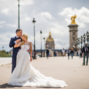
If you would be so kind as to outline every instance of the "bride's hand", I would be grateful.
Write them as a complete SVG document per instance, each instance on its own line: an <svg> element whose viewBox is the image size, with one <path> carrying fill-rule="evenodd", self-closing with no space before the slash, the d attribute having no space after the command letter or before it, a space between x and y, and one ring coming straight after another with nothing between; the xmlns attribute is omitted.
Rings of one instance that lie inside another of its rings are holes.
<svg viewBox="0 0 89 89"><path fill-rule="evenodd" d="M20 43L14 45L14 48L17 48L21 46L22 42L18 42Z"/></svg>

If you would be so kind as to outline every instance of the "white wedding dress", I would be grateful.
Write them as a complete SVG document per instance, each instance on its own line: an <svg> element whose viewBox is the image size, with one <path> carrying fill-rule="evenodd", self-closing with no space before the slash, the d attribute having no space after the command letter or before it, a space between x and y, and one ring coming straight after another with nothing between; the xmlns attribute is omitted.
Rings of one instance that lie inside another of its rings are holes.
<svg viewBox="0 0 89 89"><path fill-rule="evenodd" d="M29 49L29 45L25 44L26 45L22 45L20 51L18 53L17 58L16 67L11 75L11 77L8 83L9 85L18 86L24 86L39 87L64 87L68 85L63 81L61 80L57 80L51 77L47 77L41 73L31 65L30 60L30 56L28 52L26 51Z"/></svg>

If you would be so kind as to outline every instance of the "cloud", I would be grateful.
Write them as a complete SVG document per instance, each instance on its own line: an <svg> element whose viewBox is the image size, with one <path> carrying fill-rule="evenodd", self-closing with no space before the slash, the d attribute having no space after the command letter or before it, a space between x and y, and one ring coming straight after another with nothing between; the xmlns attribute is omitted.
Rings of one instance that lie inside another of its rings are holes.
<svg viewBox="0 0 89 89"><path fill-rule="evenodd" d="M70 17L76 14L77 16L77 20L76 18L77 25L78 23L80 28L85 28L88 23L89 25L89 9L85 7L81 7L80 9L74 8L74 9L70 7L68 8L64 8L62 12L61 12L58 14L65 17L65 22L66 20L67 24L70 24L71 22L70 18L72 18Z"/></svg>
<svg viewBox="0 0 89 89"><path fill-rule="evenodd" d="M52 19L52 15L48 12L42 12L40 15L48 19Z"/></svg>
<svg viewBox="0 0 89 89"><path fill-rule="evenodd" d="M7 15L9 14L9 8L5 8L1 10L1 13Z"/></svg>
<svg viewBox="0 0 89 89"><path fill-rule="evenodd" d="M10 28L16 28L17 27L16 24L6 24L6 26L8 26Z"/></svg>
<svg viewBox="0 0 89 89"><path fill-rule="evenodd" d="M0 21L0 25L5 24L7 22L3 21Z"/></svg>
<svg viewBox="0 0 89 89"><path fill-rule="evenodd" d="M31 18L29 17L25 17L25 21L28 21L26 22L31 21Z"/></svg>
<svg viewBox="0 0 89 89"><path fill-rule="evenodd" d="M89 9L84 7L80 8L80 2L74 1L72 1L77 3L75 8L74 9L72 8L76 5L75 4L70 7L68 7L70 2L68 0L64 5L64 0L60 2L61 1L55 0L47 0L49 1L41 0L20 0L21 2L21 28L23 31L23 33L26 33L29 37L29 41L33 41L31 42L34 43L33 25L32 20L34 16L36 19L36 49L39 49L40 47L40 30L44 31L43 32L43 37L45 37L47 38L50 31L52 31L51 32L56 44L55 43L56 48L60 49L64 47L67 48L69 43L69 30L67 26L68 25L69 25L71 21L70 19L71 15L77 14L77 18L76 21L78 24L80 28L85 28L81 30L80 34L87 29L88 29L88 25L86 28L86 26L89 22ZM18 19L18 4L17 0L0 0L0 39L1 37L0 44L0 48L3 44L6 48L7 46L9 41L11 37L15 36L15 30L17 29ZM7 50L8 49L9 51L9 47L5 49ZM43 42L43 48L44 46L44 40ZM85 6L87 5L84 2ZM81 9L76 9L79 8ZM58 14L59 11L59 16ZM82 1L81 3L83 3ZM65 22L64 20L65 18Z"/></svg>
<svg viewBox="0 0 89 89"><path fill-rule="evenodd" d="M28 24L25 22L30 22L31 20L31 18L27 15L26 15L22 17L24 18L20 20L22 21L21 22L24 26L24 23Z"/></svg>
<svg viewBox="0 0 89 89"><path fill-rule="evenodd" d="M4 28L3 27L15 28L16 28L16 24L7 23L6 21L0 21L0 27Z"/></svg>
<svg viewBox="0 0 89 89"><path fill-rule="evenodd" d="M4 32L4 34L0 34L0 39L1 37L0 42L0 49L1 51L3 46L5 50L8 51L10 50L9 45L10 38L14 36L15 34L7 32Z"/></svg>
<svg viewBox="0 0 89 89"><path fill-rule="evenodd" d="M0 41L0 45L4 45L9 44L10 39L8 39L12 36L13 38L14 34L10 34L9 32L5 33L4 31L4 34L0 34L0 38L3 38L1 39L0 39L1 43Z"/></svg>
<svg viewBox="0 0 89 89"><path fill-rule="evenodd" d="M23 6L29 5L33 5L34 3L34 1L32 0L21 0L20 4Z"/></svg>
<svg viewBox="0 0 89 89"><path fill-rule="evenodd" d="M52 26L48 29L52 32L53 37L55 41L55 45L56 49L60 49L64 47L67 48L68 48L68 45L69 39L68 39L69 37L68 33L69 33L67 29L67 27L65 27L62 25L59 24L61 23L54 22L50 25ZM67 45L66 46L66 44L67 44Z"/></svg>

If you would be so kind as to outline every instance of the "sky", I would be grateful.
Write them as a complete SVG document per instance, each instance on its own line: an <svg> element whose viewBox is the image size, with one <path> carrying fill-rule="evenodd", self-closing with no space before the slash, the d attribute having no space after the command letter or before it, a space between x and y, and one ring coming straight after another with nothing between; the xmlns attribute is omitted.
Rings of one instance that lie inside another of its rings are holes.
<svg viewBox="0 0 89 89"><path fill-rule="evenodd" d="M43 37L47 38L49 34L49 32L51 32L55 42L55 47L56 49L60 49L65 48L65 49L69 47L69 30L68 26L71 22L71 16L76 14L77 15L76 22L78 25L78 37L79 37L88 31L89 31L89 0L19 0L21 1L20 6L21 4L21 12L20 10L21 16L21 21L20 19L21 24L21 28L23 31L23 33L28 35L29 39L32 43L34 42L33 25L32 21L34 17L36 20L36 49L40 49L41 47L41 39L40 30L42 30L42 37L45 38ZM1 51L3 46L4 48L4 49L8 51L11 50L8 45L9 45L10 38L15 36L15 30L17 29L18 25L18 13L17 0L0 0L0 49ZM42 40L43 50L44 48L45 42L46 41Z"/></svg>

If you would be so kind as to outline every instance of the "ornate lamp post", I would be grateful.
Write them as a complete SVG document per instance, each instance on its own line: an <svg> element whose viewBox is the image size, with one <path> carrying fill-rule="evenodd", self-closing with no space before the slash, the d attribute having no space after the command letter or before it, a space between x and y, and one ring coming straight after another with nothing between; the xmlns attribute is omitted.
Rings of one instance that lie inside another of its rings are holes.
<svg viewBox="0 0 89 89"><path fill-rule="evenodd" d="M84 44L85 46L86 37L85 33L83 36L84 40Z"/></svg>
<svg viewBox="0 0 89 89"><path fill-rule="evenodd" d="M18 29L20 29L20 0L18 0Z"/></svg>
<svg viewBox="0 0 89 89"><path fill-rule="evenodd" d="M79 42L78 43L80 47L81 42L81 38L79 38Z"/></svg>
<svg viewBox="0 0 89 89"><path fill-rule="evenodd" d="M77 45L79 45L80 39L78 37L77 41Z"/></svg>
<svg viewBox="0 0 89 89"><path fill-rule="evenodd" d="M42 56L42 30L40 31L41 37L41 58Z"/></svg>
<svg viewBox="0 0 89 89"><path fill-rule="evenodd" d="M36 59L36 55L35 44L35 25L36 21L35 18L33 18L32 23L34 24L33 28L34 32L34 57L32 58Z"/></svg>
<svg viewBox="0 0 89 89"><path fill-rule="evenodd" d="M87 37L87 42L89 45L89 32L86 33Z"/></svg>
<svg viewBox="0 0 89 89"><path fill-rule="evenodd" d="M83 37L81 35L81 50L82 48Z"/></svg>

